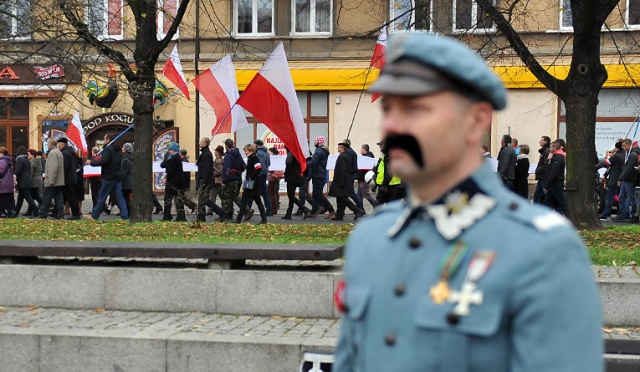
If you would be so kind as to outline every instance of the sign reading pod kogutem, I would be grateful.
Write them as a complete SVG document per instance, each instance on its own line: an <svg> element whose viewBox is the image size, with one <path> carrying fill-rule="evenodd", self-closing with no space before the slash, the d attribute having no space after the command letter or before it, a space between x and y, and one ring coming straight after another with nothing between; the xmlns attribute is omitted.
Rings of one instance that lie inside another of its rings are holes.
<svg viewBox="0 0 640 372"><path fill-rule="evenodd" d="M134 123L134 116L130 114L124 113L106 113L92 118L88 121L83 124L83 128L85 135L97 128L104 125L117 124L126 124L130 125Z"/></svg>

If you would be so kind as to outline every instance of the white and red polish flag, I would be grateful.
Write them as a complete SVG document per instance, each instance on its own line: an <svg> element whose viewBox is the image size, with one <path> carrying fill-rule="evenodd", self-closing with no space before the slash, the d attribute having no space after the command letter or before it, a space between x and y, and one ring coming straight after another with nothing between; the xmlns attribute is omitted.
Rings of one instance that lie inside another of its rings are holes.
<svg viewBox="0 0 640 372"><path fill-rule="evenodd" d="M83 156L86 156L88 153L88 149L84 132L78 111L76 111L72 118L67 130L66 134L67 138L71 141L77 146L78 150L82 151Z"/></svg>
<svg viewBox="0 0 640 372"><path fill-rule="evenodd" d="M180 60L178 51L178 47L176 44L170 55L170 56L162 70L163 75L169 79L176 87L180 89L187 98L190 99L187 83Z"/></svg>
<svg viewBox="0 0 640 372"><path fill-rule="evenodd" d="M374 51L373 55L371 60L370 67L381 69L383 66L385 61L384 54L386 48L387 40L387 32L386 27L382 27L379 32L379 34ZM382 95L379 93L373 93L372 98L372 103Z"/></svg>
<svg viewBox="0 0 640 372"><path fill-rule="evenodd" d="M301 165L302 171L306 168L306 158L309 154L309 146L306 134L306 128L290 72L282 42L281 41L240 96L237 103L250 112L273 132L289 149Z"/></svg>
<svg viewBox="0 0 640 372"><path fill-rule="evenodd" d="M238 130L249 126L241 106L233 106L239 97L235 71L231 58L228 54L193 80L193 83L200 93L211 106L215 112L216 122L211 131L211 136L215 136L218 133L233 133Z"/></svg>

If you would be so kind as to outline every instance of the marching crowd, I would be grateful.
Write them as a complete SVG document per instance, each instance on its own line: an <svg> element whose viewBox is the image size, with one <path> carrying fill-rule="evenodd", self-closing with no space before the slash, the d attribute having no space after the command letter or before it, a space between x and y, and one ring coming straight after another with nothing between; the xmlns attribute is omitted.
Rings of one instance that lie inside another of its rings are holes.
<svg viewBox="0 0 640 372"><path fill-rule="evenodd" d="M286 212L281 218L288 221L299 215L304 219L312 219L324 214L325 219L343 221L347 207L352 212L355 221L366 214L362 201L367 200L373 207L405 197L405 188L399 177L391 175L382 140L379 144L382 155L372 170L358 168L358 155L347 138L338 144L338 155L332 179L327 188L328 196L336 198L335 207L324 194L329 178L327 167L330 151L323 136L317 136L314 142L315 148L307 159L304 173L300 163L286 147L285 170L270 170L270 156L280 154L276 148L268 149L260 139L239 149L231 138L210 152L211 140L205 137L199 140L200 153L196 162L195 193L190 193L191 173L184 170L183 163L188 162L187 151L177 143L170 143L161 165L164 170L164 204L159 203L154 193L155 214L163 213L162 221L187 221L185 207L189 208L199 221L206 222L206 216L216 215L218 222L240 223L251 219L255 213L254 202L260 214L259 224L267 223L267 217L277 214L280 204L280 179L286 183ZM68 144L67 138L48 138L47 145L50 150L45 156L39 151L19 147L14 160L5 147L0 146L0 218L18 218L25 200L28 208L23 217L64 219L73 220L85 219L94 221L99 219L102 213L110 214L113 206L117 204L121 220L128 220L132 194L133 144L125 143L122 148L113 142L113 135L106 134L103 148L93 147L90 159L85 162ZM87 176L93 205L91 214L82 214L81 209L85 194L83 168L84 164L102 167L100 176ZM367 143L360 147L360 156L375 158Z"/></svg>

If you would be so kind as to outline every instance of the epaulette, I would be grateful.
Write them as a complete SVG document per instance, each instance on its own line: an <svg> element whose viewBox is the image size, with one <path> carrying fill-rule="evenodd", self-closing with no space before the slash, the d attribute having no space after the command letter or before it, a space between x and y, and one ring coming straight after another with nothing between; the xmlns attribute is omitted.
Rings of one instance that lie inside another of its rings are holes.
<svg viewBox="0 0 640 372"><path fill-rule="evenodd" d="M506 216L523 224L531 227L542 233L547 232L559 227L571 227L571 223L563 216L554 211L551 210L547 207L535 205L532 205L527 201L514 198L514 199L508 201L501 206Z"/></svg>

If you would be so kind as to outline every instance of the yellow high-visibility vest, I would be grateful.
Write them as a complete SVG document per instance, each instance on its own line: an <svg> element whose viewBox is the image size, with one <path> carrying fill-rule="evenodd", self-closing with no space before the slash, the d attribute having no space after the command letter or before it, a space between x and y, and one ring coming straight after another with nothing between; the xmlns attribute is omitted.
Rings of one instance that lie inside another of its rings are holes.
<svg viewBox="0 0 640 372"><path fill-rule="evenodd" d="M385 177L385 167L384 162L386 155L383 155L378 165L377 170L376 180L375 181L377 185L383 185L383 184ZM390 186L395 185L397 185L401 183L401 179L400 178L396 176L392 176L392 177L389 183Z"/></svg>

